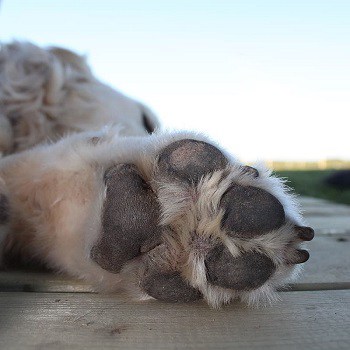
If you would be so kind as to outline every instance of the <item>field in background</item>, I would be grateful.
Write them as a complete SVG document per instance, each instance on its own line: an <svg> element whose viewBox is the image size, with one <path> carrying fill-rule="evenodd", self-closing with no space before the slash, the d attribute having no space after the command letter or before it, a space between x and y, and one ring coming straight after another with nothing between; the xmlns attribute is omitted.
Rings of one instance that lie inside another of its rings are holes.
<svg viewBox="0 0 350 350"><path fill-rule="evenodd" d="M294 189L297 194L306 196L310 196L330 200L336 202L350 205L350 189L346 190L339 190L326 185L324 182L325 178L335 170L276 170L275 173L280 177L284 177L288 179L287 184Z"/></svg>
<svg viewBox="0 0 350 350"><path fill-rule="evenodd" d="M312 161L314 162L306 161L267 161L266 163L269 168L280 171L283 170L316 170L339 169L350 169L350 161L341 160L335 159L323 159L325 160Z"/></svg>

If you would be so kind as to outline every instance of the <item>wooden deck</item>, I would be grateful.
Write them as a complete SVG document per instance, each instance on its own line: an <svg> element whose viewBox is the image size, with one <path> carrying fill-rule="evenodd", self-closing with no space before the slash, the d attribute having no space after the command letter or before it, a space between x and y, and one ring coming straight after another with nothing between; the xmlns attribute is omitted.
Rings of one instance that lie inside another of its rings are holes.
<svg viewBox="0 0 350 350"><path fill-rule="evenodd" d="M0 349L94 349L98 348L155 349L329 349L350 349L350 207L304 197L302 201L308 223L316 229L316 238L310 243L311 257L305 268L304 276L288 290L280 293L281 301L273 306L259 309L249 309L238 302L220 310L213 310L201 302L190 304L170 304L153 301L138 303L129 302L116 295L92 294L90 286L78 281L42 273L0 272Z"/></svg>

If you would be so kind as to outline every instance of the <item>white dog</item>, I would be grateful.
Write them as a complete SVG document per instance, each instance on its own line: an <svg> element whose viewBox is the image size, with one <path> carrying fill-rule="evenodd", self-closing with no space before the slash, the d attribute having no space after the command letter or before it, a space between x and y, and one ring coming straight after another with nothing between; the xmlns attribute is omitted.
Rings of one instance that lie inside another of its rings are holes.
<svg viewBox="0 0 350 350"><path fill-rule="evenodd" d="M125 96L97 80L92 74L84 59L70 51L60 48L51 48L44 50L29 43L16 43L1 46L0 57L0 152L7 154L24 150L46 140L56 141L64 135L75 132L98 130L105 125L120 125L123 129L123 135L134 136L141 136L153 131L159 124L158 120L149 109L140 103Z"/></svg>
<svg viewBox="0 0 350 350"><path fill-rule="evenodd" d="M126 97L106 86L93 77L84 59L69 51L60 48L42 49L27 43L15 43L2 46L0 53L0 73L1 123L0 146L5 157L0 161L0 225L3 257L19 254L24 260L35 259L49 266L94 283L97 289L110 291L123 290L139 300L153 298L169 301L190 301L203 298L214 308L237 298L252 304L276 299L275 290L297 276L300 264L309 259L308 251L301 249L302 242L313 239L313 229L304 226L294 198L281 181L264 168L257 169L242 165L202 135L191 132L166 133L159 130L157 118L143 105ZM50 139L51 145L42 142Z"/></svg>

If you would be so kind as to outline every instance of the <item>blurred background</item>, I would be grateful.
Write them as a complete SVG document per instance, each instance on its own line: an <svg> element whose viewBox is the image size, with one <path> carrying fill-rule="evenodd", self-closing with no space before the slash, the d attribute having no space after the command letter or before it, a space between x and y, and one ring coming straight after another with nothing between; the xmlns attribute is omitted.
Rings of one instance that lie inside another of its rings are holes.
<svg viewBox="0 0 350 350"><path fill-rule="evenodd" d="M350 0L288 0L284 1L236 0L181 0L173 1L151 0L87 0L83 1L67 0L54 1L42 0L2 0L0 8L0 41L5 42L15 39L28 40L40 45L61 45L86 56L96 76L113 87L149 105L158 115L166 128L199 130L207 134L240 159L249 163L261 159L276 170L304 170L310 181L308 188L316 181L312 176L322 179L333 169L350 167L349 133L350 95ZM335 197L342 196L337 191ZM290 172L282 174L290 176Z"/></svg>

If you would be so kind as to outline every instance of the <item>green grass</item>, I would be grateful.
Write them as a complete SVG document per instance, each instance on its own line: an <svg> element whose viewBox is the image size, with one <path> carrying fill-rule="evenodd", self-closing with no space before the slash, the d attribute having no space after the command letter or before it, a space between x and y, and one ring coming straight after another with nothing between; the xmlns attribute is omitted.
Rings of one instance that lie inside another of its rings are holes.
<svg viewBox="0 0 350 350"><path fill-rule="evenodd" d="M339 190L326 185L323 182L326 177L335 170L309 170L307 171L303 170L300 171L276 171L275 173L280 177L284 177L288 179L287 185L293 188L297 194L330 200L336 202L350 205L350 189L346 190Z"/></svg>

